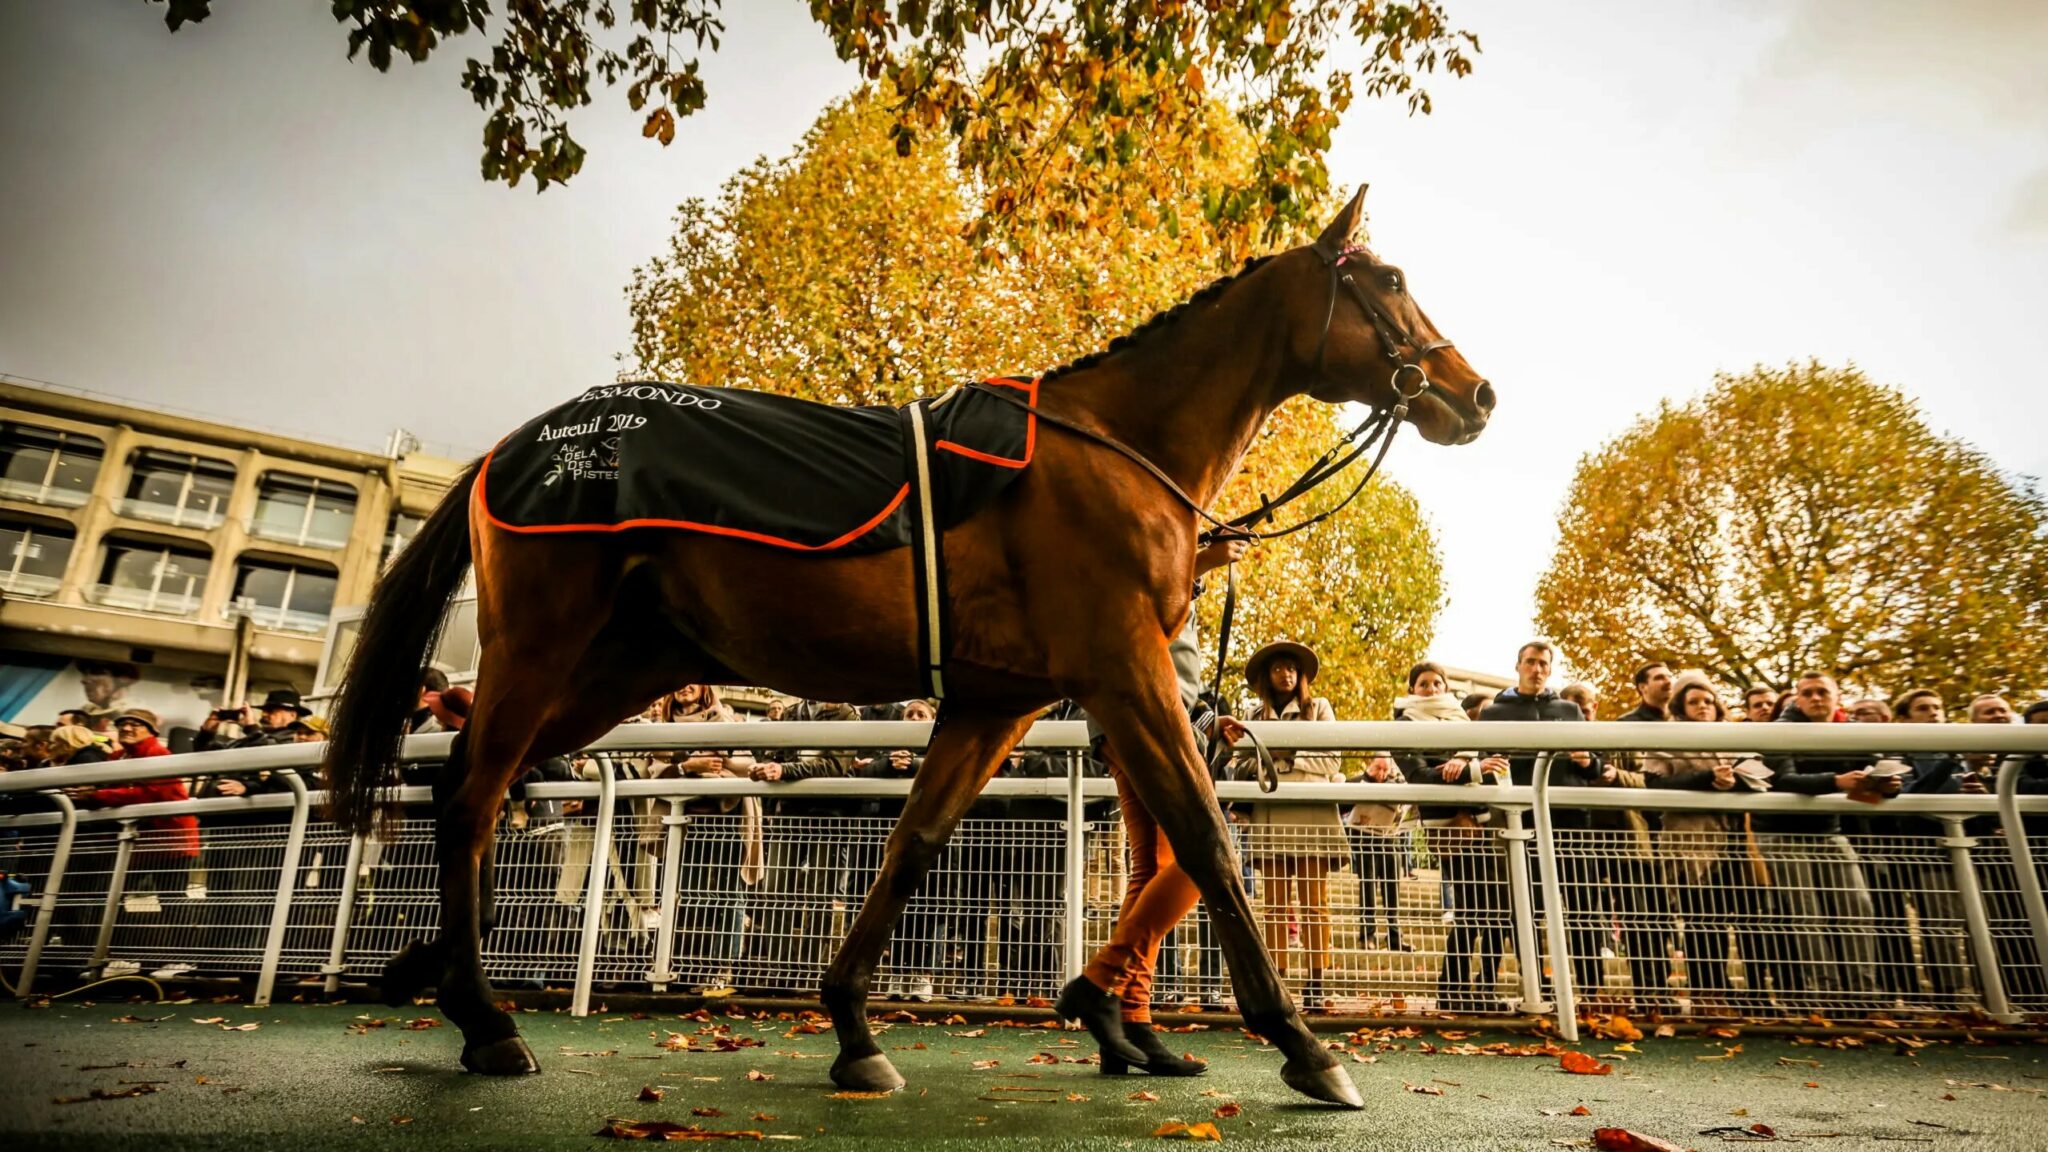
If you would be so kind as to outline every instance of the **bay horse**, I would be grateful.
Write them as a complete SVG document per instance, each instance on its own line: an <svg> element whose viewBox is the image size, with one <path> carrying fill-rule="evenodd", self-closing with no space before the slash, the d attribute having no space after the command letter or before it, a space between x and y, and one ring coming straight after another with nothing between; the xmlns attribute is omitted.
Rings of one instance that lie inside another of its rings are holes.
<svg viewBox="0 0 2048 1152"><path fill-rule="evenodd" d="M869 983L898 918L969 805L1043 707L1070 698L1094 717L1211 913L1246 1025L1284 1053L1283 1081L1317 1100L1361 1108L1357 1087L1302 1022L1261 940L1201 755L1180 702L1167 645L1190 613L1199 512L1215 500L1271 412L1297 394L1388 409L1406 399L1406 421L1435 444L1467 444L1485 427L1494 390L1439 333L1408 292L1405 277L1362 245L1363 187L1313 243L1254 260L1096 353L1043 376L1037 401L1046 418L1031 467L989 505L943 534L952 635L943 709L874 883L821 985L840 1048L830 1079L846 1090L894 1090L905 1084L871 1035L865 1011ZM804 698L879 703L923 694L909 548L855 555L791 552L740 540L653 528L606 534L518 535L493 526L480 508L479 460L461 477L375 588L335 709L323 767L335 819L365 830L394 772L418 677L445 610L474 566L481 651L471 713L436 786L441 933L400 953L383 973L390 1003L437 987L440 1009L463 1033L462 1065L481 1074L535 1073L538 1062L494 997L481 964L481 937L493 924L488 859L500 803L524 767L586 746L655 698L687 682L763 686Z"/></svg>

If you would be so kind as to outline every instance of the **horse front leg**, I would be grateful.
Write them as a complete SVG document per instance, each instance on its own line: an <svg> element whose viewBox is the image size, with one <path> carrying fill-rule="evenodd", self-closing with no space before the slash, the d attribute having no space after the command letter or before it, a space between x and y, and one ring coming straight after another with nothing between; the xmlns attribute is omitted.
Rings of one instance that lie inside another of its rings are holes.
<svg viewBox="0 0 2048 1152"><path fill-rule="evenodd" d="M1142 654L1126 663L1103 660L1099 668L1130 668L1131 681L1105 687L1081 703L1101 726L1124 767L1131 786L1168 839L1181 867L1200 891L1225 958L1247 1027L1273 1044L1287 1057L1281 1075L1287 1085L1317 1100L1362 1109L1363 1099L1343 1068L1306 1027L1290 997L1261 938L1222 814L1180 699L1174 672L1162 638L1153 637L1124 649Z"/></svg>
<svg viewBox="0 0 2048 1152"><path fill-rule="evenodd" d="M936 860L960 820L1016 741L1027 731L1032 718L945 710L937 725L903 810L889 838L883 860L853 926L826 973L820 1000L832 1019L841 1051L830 1072L834 1084L852 1091L895 1091L906 1083L876 1043L864 1013L870 980L903 910Z"/></svg>

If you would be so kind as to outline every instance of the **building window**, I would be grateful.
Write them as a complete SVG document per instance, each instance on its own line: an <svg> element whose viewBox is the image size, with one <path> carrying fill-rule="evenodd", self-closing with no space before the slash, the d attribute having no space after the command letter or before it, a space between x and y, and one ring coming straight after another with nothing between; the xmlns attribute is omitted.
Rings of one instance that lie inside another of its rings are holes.
<svg viewBox="0 0 2048 1152"><path fill-rule="evenodd" d="M392 513L389 519L384 541L381 565L387 567L397 555L417 534L425 522L425 517L400 511Z"/></svg>
<svg viewBox="0 0 2048 1152"><path fill-rule="evenodd" d="M347 544L355 513L356 493L352 486L335 481L270 472L262 478L250 533L265 539L332 549Z"/></svg>
<svg viewBox="0 0 2048 1152"><path fill-rule="evenodd" d="M102 442L90 436L12 423L0 425L0 497L63 507L76 507L86 503L99 473L104 453Z"/></svg>
<svg viewBox="0 0 2048 1152"><path fill-rule="evenodd" d="M252 617L259 628L316 633L324 631L331 614L337 583L335 574L317 569L266 562L244 560L238 564L232 600L222 615L230 619L245 613Z"/></svg>
<svg viewBox="0 0 2048 1152"><path fill-rule="evenodd" d="M108 541L98 583L90 590L90 600L103 606L183 616L197 612L210 566L210 556L202 551L126 541Z"/></svg>
<svg viewBox="0 0 2048 1152"><path fill-rule="evenodd" d="M190 455L143 449L132 456L131 473L124 498L117 509L122 515L186 527L212 529L223 521L235 481L235 470L226 462Z"/></svg>
<svg viewBox="0 0 2048 1152"><path fill-rule="evenodd" d="M20 523L0 523L0 590L21 597L45 597L58 590L74 544L74 534L68 529L51 529Z"/></svg>

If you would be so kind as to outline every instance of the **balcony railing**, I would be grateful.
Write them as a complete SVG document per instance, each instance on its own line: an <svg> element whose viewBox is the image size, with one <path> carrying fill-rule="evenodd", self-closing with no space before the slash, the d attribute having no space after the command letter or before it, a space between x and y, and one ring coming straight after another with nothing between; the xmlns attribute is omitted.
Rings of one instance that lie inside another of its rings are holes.
<svg viewBox="0 0 2048 1152"><path fill-rule="evenodd" d="M117 502L115 508L118 515L176 526L200 529L211 529L219 526L226 518L219 506L200 508L127 497Z"/></svg>
<svg viewBox="0 0 2048 1152"><path fill-rule="evenodd" d="M59 589L61 582L59 578L28 573L0 572L0 590L12 595L34 598L48 597Z"/></svg>
<svg viewBox="0 0 2048 1152"><path fill-rule="evenodd" d="M199 594L102 584L96 584L87 588L87 600L102 607L179 617L192 616L199 610L200 602Z"/></svg>
<svg viewBox="0 0 2048 1152"><path fill-rule="evenodd" d="M275 606L245 606L229 605L222 610L222 618L231 622L244 614L251 617L259 629L317 634L324 633L329 621L329 614L297 611Z"/></svg>
<svg viewBox="0 0 2048 1152"><path fill-rule="evenodd" d="M254 538L316 548L342 548L348 543L349 527L313 524L304 526L268 523L252 518L244 524L248 534Z"/></svg>
<svg viewBox="0 0 2048 1152"><path fill-rule="evenodd" d="M78 507L87 503L90 497L89 492L12 479L0 479L0 498L10 499L58 507Z"/></svg>

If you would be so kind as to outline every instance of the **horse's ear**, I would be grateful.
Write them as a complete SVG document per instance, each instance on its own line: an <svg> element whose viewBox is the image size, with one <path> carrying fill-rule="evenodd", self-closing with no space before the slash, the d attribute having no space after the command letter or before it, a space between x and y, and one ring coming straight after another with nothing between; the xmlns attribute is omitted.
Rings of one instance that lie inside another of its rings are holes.
<svg viewBox="0 0 2048 1152"><path fill-rule="evenodd" d="M1318 244L1332 251L1342 250L1362 228L1365 218L1364 203L1368 187L1362 184L1350 200L1318 237Z"/></svg>

